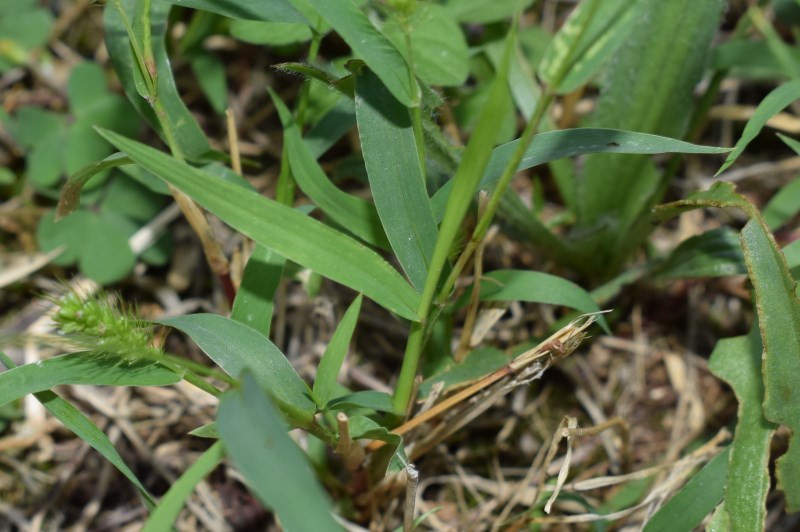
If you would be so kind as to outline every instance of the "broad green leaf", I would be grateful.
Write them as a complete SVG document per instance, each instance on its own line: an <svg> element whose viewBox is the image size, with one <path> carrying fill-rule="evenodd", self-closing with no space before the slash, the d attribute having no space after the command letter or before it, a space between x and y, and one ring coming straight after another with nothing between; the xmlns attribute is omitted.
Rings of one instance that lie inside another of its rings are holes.
<svg viewBox="0 0 800 532"><path fill-rule="evenodd" d="M352 49L355 55L363 59L382 81L399 102L408 108L419 104L420 94L416 81L411 79L408 65L403 57L390 41L377 30L370 20L352 0L307 0Z"/></svg>
<svg viewBox="0 0 800 532"><path fill-rule="evenodd" d="M255 330L243 324L221 316L212 314L192 314L157 321L160 323L177 329L185 333L218 365L230 376L238 379L243 370L248 370L254 377L260 386L266 390L284 413L288 415L292 421L303 423L311 422L317 409L311 397L311 390L299 376L283 353L267 338Z"/></svg>
<svg viewBox="0 0 800 532"><path fill-rule="evenodd" d="M762 345L758 333L758 328L754 327L750 335L719 340L709 360L709 368L714 375L722 379L732 387L739 403L738 420L734 440L731 446L729 469L725 490L725 502L724 511L728 513L734 531L763 530L766 516L765 502L770 485L769 462L771 438L777 426L766 420L762 411L762 404L764 397L764 386L761 374Z"/></svg>
<svg viewBox="0 0 800 532"><path fill-rule="evenodd" d="M285 263L285 258L260 244L256 244L244 270L242 280L233 303L230 318L257 331L265 337L269 337L274 305L275 294L279 285Z"/></svg>
<svg viewBox="0 0 800 532"><path fill-rule="evenodd" d="M738 234L733 230L726 227L721 227L690 238L686 240L673 250L664 262L660 264L652 275L657 278L675 279L684 278L717 277L743 274L747 274Z"/></svg>
<svg viewBox="0 0 800 532"><path fill-rule="evenodd" d="M728 464L731 447L727 447L724 451L718 454L687 482L684 487L656 512L644 527L643 532L661 532L686 531L693 530L718 504L722 500L728 471Z"/></svg>
<svg viewBox="0 0 800 532"><path fill-rule="evenodd" d="M365 68L356 80L356 112L363 155L377 212L393 250L410 281L419 291L423 290L438 232L430 206L423 170L420 165L411 118L407 108L401 105L388 91L374 74Z"/></svg>
<svg viewBox="0 0 800 532"><path fill-rule="evenodd" d="M332 399L326 404L326 408L334 410L339 410L351 408L364 408L380 412L392 412L392 396L387 393L371 390L357 392Z"/></svg>
<svg viewBox="0 0 800 532"><path fill-rule="evenodd" d="M428 85L443 86L460 86L465 82L469 72L469 59L467 42L458 23L444 7L433 4L420 4L416 10L404 21L405 14L393 15L381 28L383 33L405 57L407 62L413 59L414 74ZM406 41L404 26L408 28L411 49L409 53Z"/></svg>
<svg viewBox="0 0 800 532"><path fill-rule="evenodd" d="M140 165L181 190L201 205L244 234L290 260L354 289L373 299L379 304L409 320L417 320L416 309L420 297L393 267L375 253L346 236L290 208L234 184L225 182L151 148L108 131L101 134Z"/></svg>
<svg viewBox="0 0 800 532"><path fill-rule="evenodd" d="M259 387L257 380L247 371L243 376L243 387L224 393L221 399L217 417L217 425L226 451L256 497L267 507L274 511L286 529L292 531L334 531L342 529L333 518L331 502L312 472L305 455L288 435L284 423L269 398Z"/></svg>
<svg viewBox="0 0 800 532"><path fill-rule="evenodd" d="M55 357L10 369L0 374L0 407L27 394L45 391L55 386L71 384L89 384L109 386L163 386L178 383L182 376L152 360L132 360L122 358L112 353L96 353L80 352Z"/></svg>
<svg viewBox="0 0 800 532"><path fill-rule="evenodd" d="M748 121L742 134L734 149L728 156L716 175L726 170L741 154L750 142L756 138L769 119L800 97L800 79L782 84L775 89L761 101L754 114Z"/></svg>
<svg viewBox="0 0 800 532"><path fill-rule="evenodd" d="M164 40L168 25L168 17L171 6L164 1L156 1L151 4L150 18L152 30L153 52L156 64L158 87L158 96L164 107L167 119L174 129L176 143L184 156L192 160L201 159L210 149L207 139L194 118L184 104L177 90L165 46ZM110 4L104 11L105 42L118 77L130 101L136 109L156 131L163 135L159 123L150 104L139 95L134 78L134 69L135 61L132 55L130 41L125 27L116 8ZM137 0L119 0L129 19L134 17Z"/></svg>
<svg viewBox="0 0 800 532"><path fill-rule="evenodd" d="M539 67L539 72L544 82L553 86L559 94L566 94L576 90L588 82L590 78L596 74L610 56L623 42L633 27L632 21L635 11L636 1L626 0L592 0L579 3L553 39Z"/></svg>
<svg viewBox="0 0 800 532"><path fill-rule="evenodd" d="M534 0L446 0L445 7L451 15L460 23L477 23L482 24L500 21L512 17L515 13L520 12L532 4Z"/></svg>
<svg viewBox="0 0 800 532"><path fill-rule="evenodd" d="M325 405L334 397L339 373L347 352L358 318L363 297L359 295L350 306L340 321L327 347L319 364L313 386L314 397L321 405Z"/></svg>
<svg viewBox="0 0 800 532"><path fill-rule="evenodd" d="M750 220L741 231L742 244L749 273L754 289L763 345L765 352L762 368L766 392L763 406L764 414L769 421L786 425L792 431L788 451L776 461L776 472L779 487L784 491L788 513L800 511L800 468L800 389L797 385L797 377L800 373L800 302L795 292L797 284L790 275L785 257L778 248L773 236L769 233L759 216Z"/></svg>
<svg viewBox="0 0 800 532"><path fill-rule="evenodd" d="M565 306L588 314L597 312L601 310L587 292L579 286L566 279L542 272L517 270L497 270L486 274L482 277L480 296L483 301L525 301ZM610 335L610 331L604 317L600 315L597 322Z"/></svg>
<svg viewBox="0 0 800 532"><path fill-rule="evenodd" d="M25 64L29 59L29 52L46 45L49 39L54 21L53 15L48 8L41 7L35 2L26 2L17 0L12 2L4 2L0 9L0 63L0 72L4 72L17 65ZM32 61L39 61L38 57Z"/></svg>
<svg viewBox="0 0 800 532"><path fill-rule="evenodd" d="M591 125L655 134L678 138L684 134L693 105L694 90L704 73L707 56L725 4L724 0L708 0L701 2L690 0L642 0L635 5L631 33L609 63L605 84L591 120ZM601 277L613 273L647 234L646 216L663 193L662 176L650 159L645 157L634 158L602 154L588 157L575 189L578 220L576 241L583 257L578 263L593 263L593 274Z"/></svg>
<svg viewBox="0 0 800 532"><path fill-rule="evenodd" d="M350 232L364 241L374 246L386 248L388 244L375 208L372 204L365 200L349 194L336 187L325 174L302 139L299 129L288 109L277 94L269 90L284 127L284 140L294 179L306 195L334 221Z"/></svg>
<svg viewBox="0 0 800 532"><path fill-rule="evenodd" d="M207 11L235 19L277 22L308 23L307 21L289 0L237 0L233 1L207 0L157 0L156 3L162 2L200 10Z"/></svg>
<svg viewBox="0 0 800 532"><path fill-rule="evenodd" d="M726 153L730 149L697 145L661 136L620 130L596 128L578 128L541 133L535 136L517 169L522 170L559 159L590 153L612 153L645 154L674 153L705 154ZM480 184L481 188L491 190L499 178L504 168L520 140L515 140L494 149ZM441 213L452 185L449 181L431 199L436 214Z"/></svg>
<svg viewBox="0 0 800 532"><path fill-rule="evenodd" d="M145 532L170 531L189 497L197 485L201 481L213 471L224 458L224 449L221 441L217 441L208 449L173 483L149 517L142 531Z"/></svg>
<svg viewBox="0 0 800 532"><path fill-rule="evenodd" d="M134 234L138 227L129 220L114 213L102 212L98 215L92 214L89 218L90 222L83 227L83 244L78 262L80 270L88 277L101 284L108 284L124 278L132 271L137 260L127 240Z"/></svg>

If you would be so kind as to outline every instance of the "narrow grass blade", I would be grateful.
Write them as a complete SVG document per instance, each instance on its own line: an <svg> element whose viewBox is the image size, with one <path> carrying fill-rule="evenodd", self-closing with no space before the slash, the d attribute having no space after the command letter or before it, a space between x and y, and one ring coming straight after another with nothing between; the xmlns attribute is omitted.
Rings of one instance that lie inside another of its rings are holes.
<svg viewBox="0 0 800 532"><path fill-rule="evenodd" d="M160 323L177 329L187 334L216 363L229 375L236 378L246 369L250 371L261 387L268 391L281 409L293 420L301 424L311 422L317 409L311 397L311 390L299 376L282 352L263 335L245 325L221 316L212 314L194 314L157 321Z"/></svg>
<svg viewBox="0 0 800 532"><path fill-rule="evenodd" d="M149 508L155 507L155 500L124 461L108 438L90 419L74 406L50 390L33 394L49 412L66 426L72 432L96 450L121 472L137 489Z"/></svg>
<svg viewBox="0 0 800 532"><path fill-rule="evenodd" d="M786 260L762 220L756 216L746 224L741 233L742 245L750 277L754 287L762 341L765 352L762 368L766 390L763 406L765 417L772 422L786 425L792 432L787 452L775 462L779 488L785 492L787 511L791 513L800 511L800 457L800 389L797 385L797 377L800 373L800 302L795 292L797 284L789 272Z"/></svg>
<svg viewBox="0 0 800 532"><path fill-rule="evenodd" d="M703 146L652 134L601 128L577 128L541 133L535 136L517 170L522 170L563 158L592 153L658 154L664 153L711 154L725 153L731 150L726 148ZM515 140L497 147L493 152L480 183L482 189L491 190L499 178L504 168L520 140ZM451 180L438 191L431 200L435 213L441 213L453 185Z"/></svg>
<svg viewBox="0 0 800 532"><path fill-rule="evenodd" d="M730 446L710 461L696 474L687 482L685 486L660 509L653 516L644 527L644 532L671 532L681 530L693 530L706 516L712 512L722 499L728 471L728 465L731 448Z"/></svg>
<svg viewBox="0 0 800 532"><path fill-rule="evenodd" d="M395 99L374 73L365 68L356 81L356 112L363 156L366 166L373 198L377 211L393 250L411 283L421 292L424 286L438 233L437 227L430 206L423 170L420 165L411 119L408 109Z"/></svg>
<svg viewBox="0 0 800 532"><path fill-rule="evenodd" d="M178 93L164 42L168 24L168 17L171 6L167 2L156 1L151 3L150 16L152 30L151 34L157 73L157 95L163 105L169 121L173 126L176 141L182 153L190 160L200 160L210 149L207 139L196 121L186 107ZM134 61L130 48L130 41L117 9L109 5L104 11L105 42L116 73L131 103L155 130L161 133L159 123L150 104L139 95L133 75ZM138 2L135 0L120 0L122 7L132 20Z"/></svg>
<svg viewBox="0 0 800 532"><path fill-rule="evenodd" d="M352 49L355 55L363 59L382 81L399 102L407 107L419 105L419 87L410 75L408 65L398 50L375 27L369 19L352 0L307 0Z"/></svg>
<svg viewBox="0 0 800 532"><path fill-rule="evenodd" d="M336 329L327 347L319 364L313 387L314 396L320 405L325 405L334 397L339 373L347 352L358 318L363 297L359 295L349 307Z"/></svg>
<svg viewBox="0 0 800 532"><path fill-rule="evenodd" d="M151 514L142 530L144 532L170 531L189 497L199 482L207 476L217 467L224 457L224 448L221 441L217 441L198 458L172 485Z"/></svg>
<svg viewBox="0 0 800 532"><path fill-rule="evenodd" d="M539 73L543 81L554 86L559 94L566 94L576 90L588 82L600 69L630 33L635 12L636 1L626 0L593 0L580 2L553 39L540 64ZM561 77L563 71L566 75Z"/></svg>
<svg viewBox="0 0 800 532"><path fill-rule="evenodd" d="M309 24L306 18L287 0L242 0L230 1L208 0L157 0L157 1L214 13L230 18L244 20L257 20L270 22L299 23Z"/></svg>
<svg viewBox="0 0 800 532"><path fill-rule="evenodd" d="M288 109L279 97L270 89L270 93L284 127L284 137L293 175L297 183L306 195L334 221L351 233L370 245L388 249L388 242L382 228L378 214L374 206L365 200L349 194L336 187L325 174L304 142L297 126Z"/></svg>
<svg viewBox="0 0 800 532"><path fill-rule="evenodd" d="M89 384L109 386L164 386L179 382L182 376L156 362L149 360L128 360L110 353L96 353L80 352L59 356L10 369L0 374L0 407L27 394L39 392L61 385L74 384Z"/></svg>
<svg viewBox="0 0 800 532"><path fill-rule="evenodd" d="M724 511L728 513L735 530L764 530L766 514L765 502L770 485L770 477L768 465L770 452L770 442L777 426L766 419L762 411L762 402L764 398L764 387L761 374L762 347L757 325L750 335L719 340L709 360L709 368L713 374L726 382L732 387L739 403L738 418L734 441L731 446L729 469L725 490L725 500Z"/></svg>
<svg viewBox="0 0 800 532"><path fill-rule="evenodd" d="M601 310L587 292L579 286L564 278L541 272L517 270L497 270L485 274L482 279L480 292L481 300L488 301L525 301L564 306L586 313L595 313ZM604 316L600 315L597 320L600 325L607 333L611 334Z"/></svg>
<svg viewBox="0 0 800 532"><path fill-rule="evenodd" d="M274 296L279 285L286 259L261 244L256 245L245 267L241 284L234 300L231 312L231 319L248 326L268 338L270 331L274 305Z"/></svg>
<svg viewBox="0 0 800 532"><path fill-rule="evenodd" d="M304 138L305 143L314 158L317 159L322 155L344 136L356 123L356 119L353 102L350 98L342 97L320 120L309 129Z"/></svg>
<svg viewBox="0 0 800 532"><path fill-rule="evenodd" d="M717 176L733 164L749 144L761 131L769 119L800 97L800 80L795 80L783 84L775 89L761 101L752 117L747 123L741 137L737 142L734 148L718 171Z"/></svg>
<svg viewBox="0 0 800 532"><path fill-rule="evenodd" d="M330 228L290 208L234 184L223 181L142 144L102 129L101 134L112 144L126 153L140 165L190 196L195 201L247 236L293 261L364 294L391 311L409 320L418 320L416 309L419 304L419 296L397 271L377 254L338 231Z"/></svg>
<svg viewBox="0 0 800 532"><path fill-rule="evenodd" d="M288 435L284 423L267 395L260 389L257 380L247 371L243 376L243 388L229 391L222 396L217 417L217 426L226 450L236 467L244 477L250 489L263 504L274 511L286 529L294 531L334 531L342 529L333 519L331 502L313 474L305 455Z"/></svg>

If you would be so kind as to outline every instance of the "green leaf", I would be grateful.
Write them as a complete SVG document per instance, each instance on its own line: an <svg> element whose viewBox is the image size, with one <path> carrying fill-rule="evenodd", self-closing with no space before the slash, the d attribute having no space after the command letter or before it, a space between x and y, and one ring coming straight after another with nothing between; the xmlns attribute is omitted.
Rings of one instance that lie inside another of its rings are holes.
<svg viewBox="0 0 800 532"><path fill-rule="evenodd" d="M469 73L469 57L466 39L458 23L444 7L433 4L421 4L406 21L401 19L406 15L397 15L387 20L381 30L397 49L401 51L408 62L413 58L414 73L426 84L438 86L460 86L465 82ZM410 33L411 51L407 49L404 26L408 27Z"/></svg>
<svg viewBox="0 0 800 532"><path fill-rule="evenodd" d="M727 169L738 158L748 145L761 131L766 124L768 120L800 97L800 79L782 84L775 89L761 101L752 117L748 121L742 134L734 149L728 156L716 175L718 175Z"/></svg>
<svg viewBox="0 0 800 532"><path fill-rule="evenodd" d="M207 0L159 0L157 1L215 13L229 18L245 20L257 20L275 22L307 23L306 19L294 6L289 0L237 0L233 1Z"/></svg>
<svg viewBox="0 0 800 532"><path fill-rule="evenodd" d="M234 300L230 318L247 326L268 338L270 330L274 306L275 294L280 282L286 259L260 244L256 245L245 267L241 283Z"/></svg>
<svg viewBox="0 0 800 532"><path fill-rule="evenodd" d="M480 298L485 301L525 301L564 306L586 313L595 313L601 310L587 292L579 286L566 279L542 272L515 270L496 270L483 275L481 282ZM604 317L600 315L597 321L607 333L611 334Z"/></svg>
<svg viewBox="0 0 800 532"><path fill-rule="evenodd" d="M199 85L215 112L221 115L224 114L227 104L227 87L225 67L219 59L211 53L194 51L191 57L191 66Z"/></svg>
<svg viewBox="0 0 800 532"><path fill-rule="evenodd" d="M41 7L37 3L16 1L14 2L5 2L0 13L0 66L0 72L4 72L16 65L25 63L28 59L28 52L46 45L49 39L54 20L53 16L49 10Z"/></svg>
<svg viewBox="0 0 800 532"><path fill-rule="evenodd" d="M534 137L519 166L518 171L559 159L590 153L612 153L645 154L674 153L703 154L725 153L731 150L725 148L702 146L656 135L602 128L580 128L540 133ZM510 159L519 141L515 140L495 148L481 180L480 188L489 190L493 189L505 166ZM451 180L439 190L431 200L435 213L441 213L453 185Z"/></svg>
<svg viewBox="0 0 800 532"><path fill-rule="evenodd" d="M167 119L173 127L176 142L183 155L191 160L200 160L210 149L207 139L194 118L184 104L177 90L167 54L164 41L168 25L168 17L171 6L167 2L157 1L152 3L150 13L153 50L157 72L157 94L164 107ZM136 63L132 55L129 37L118 11L114 6L109 5L104 11L105 42L112 62L121 83L131 103L153 128L161 134L159 123L150 104L139 95L134 78L134 67ZM129 19L133 19L138 0L119 0Z"/></svg>
<svg viewBox="0 0 800 532"><path fill-rule="evenodd" d="M329 180L302 139L299 129L288 109L279 97L271 90L269 91L284 127L284 140L293 175L297 183L306 195L332 219L354 235L374 246L386 248L389 244L381 227L379 218L374 206L367 201L342 191Z"/></svg>
<svg viewBox="0 0 800 532"><path fill-rule="evenodd" d="M372 461L373 467L376 461L385 460L386 467L381 467L387 475L401 471L405 469L409 462L402 444L402 437L391 432L385 427L380 425L373 420L365 416L356 415L349 418L350 434L354 440L363 439L369 439L383 441L387 443L379 452L373 455Z"/></svg>
<svg viewBox="0 0 800 532"><path fill-rule="evenodd" d="M321 405L325 405L334 397L339 373L347 352L358 318L363 298L360 294L350 306L342 318L333 335L327 347L319 364L313 387L314 396Z"/></svg>
<svg viewBox="0 0 800 532"><path fill-rule="evenodd" d="M800 478L800 439L794 435L800 434L800 393L794 377L800 373L800 302L796 293L797 284L791 276L787 262L757 209L737 193L731 183L715 183L710 190L694 194L686 199L659 207L655 217L663 219L694 208L709 207L736 207L741 209L751 218L741 231L741 241L746 265L754 290L764 353L762 367L765 388L764 415L771 422L786 425L792 432L787 452L775 463L779 487L785 491L788 512L800 510L800 489L794 479Z"/></svg>
<svg viewBox="0 0 800 532"><path fill-rule="evenodd" d="M284 527L292 531L333 531L342 529L333 518L330 500L313 475L305 455L288 435L284 423L267 395L260 389L257 380L247 371L243 376L243 387L224 393L221 399L217 417L217 425L224 445L235 466L244 477L250 489L263 504L275 512Z"/></svg>
<svg viewBox="0 0 800 532"><path fill-rule="evenodd" d="M765 352L762 368L766 391L763 406L765 417L772 422L786 425L792 432L787 452L776 461L776 473L779 487L784 491L788 513L792 513L800 510L800 455L800 389L797 385L797 377L800 373L800 301L795 293L796 283L789 272L786 260L762 220L756 217L748 222L741 231L741 236L745 259L754 289L763 345Z"/></svg>
<svg viewBox="0 0 800 532"><path fill-rule="evenodd" d="M167 531L171 529L186 502L198 483L211 473L224 458L224 448L221 441L217 441L200 456L172 485L151 514L142 530L144 532L154 532L163 530Z"/></svg>
<svg viewBox="0 0 800 532"><path fill-rule="evenodd" d="M407 107L419 105L420 89L411 78L408 65L403 57L390 41L379 32L368 18L352 0L307 0L352 49L355 55L363 59L382 81L399 102Z"/></svg>
<svg viewBox="0 0 800 532"><path fill-rule="evenodd" d="M718 277L733 275L746 274L747 270L745 265L738 234L730 228L721 227L690 238L686 240L673 250L664 262L660 264L652 275L656 278L674 279L683 278Z"/></svg>
<svg viewBox="0 0 800 532"><path fill-rule="evenodd" d="M178 329L186 334L218 365L230 376L238 379L243 370L248 370L262 387L267 390L280 408L294 421L303 424L311 422L317 409L311 397L311 390L299 376L285 356L270 340L255 330L243 324L224 317L212 314L192 314L157 321L159 323Z"/></svg>
<svg viewBox="0 0 800 532"><path fill-rule="evenodd" d="M755 326L750 335L719 340L709 360L709 368L714 375L722 379L732 387L739 403L738 421L734 440L731 446L729 469L725 490L724 512L728 513L736 531L764 530L766 512L765 504L770 485L770 477L768 465L770 452L770 442L777 426L767 421L762 412L762 402L764 398L764 386L761 375L762 347L758 332Z"/></svg>
<svg viewBox="0 0 800 532"><path fill-rule="evenodd" d="M670 532L682 530L693 530L715 507L722 500L728 469L728 464L731 447L727 447L724 451L718 454L687 482L685 486L655 513L645 526L643 532Z"/></svg>
<svg viewBox="0 0 800 532"><path fill-rule="evenodd" d="M128 220L114 213L103 212L98 215L93 214L88 218L89 222L83 228L83 244L81 248L78 263L80 270L88 277L101 284L108 284L123 279L132 271L136 261L136 257L129 245L128 240L137 230L137 226Z"/></svg>
<svg viewBox="0 0 800 532"><path fill-rule="evenodd" d="M407 109L394 98L371 71L364 69L356 82L356 111L360 140L373 198L377 211L393 250L410 281L419 291L423 290L438 233L430 206L423 170L420 165L411 118Z"/></svg>
<svg viewBox="0 0 800 532"><path fill-rule="evenodd" d="M539 71L542 80L555 88L559 94L566 94L576 90L588 82L600 69L627 37L633 27L636 1L626 0L593 0L579 3L553 39L540 64Z"/></svg>
<svg viewBox="0 0 800 532"><path fill-rule="evenodd" d="M363 293L381 305L407 319L417 320L416 309L419 303L419 296L397 271L379 256L350 238L290 208L233 184L218 179L153 149L109 131L101 131L102 135L115 146L126 153L138 164L176 187L239 231L288 259Z"/></svg>
<svg viewBox="0 0 800 532"><path fill-rule="evenodd" d="M325 113L309 130L303 139L315 160L321 156L347 133L356 122L353 99L341 97L332 108Z"/></svg>
<svg viewBox="0 0 800 532"><path fill-rule="evenodd" d="M679 138L684 134L693 105L695 87L704 74L707 57L725 2L721 0L707 0L699 3L693 0L643 0L636 4L631 33L610 62L605 83L591 121L592 125L649 133ZM600 277L613 274L649 231L645 221L650 209L659 199L665 187L662 176L648 157L635 158L604 154L591 156L586 159L582 178L577 180L575 189L578 223L576 229L576 247L582 252L578 263L601 264L590 273Z"/></svg>
<svg viewBox="0 0 800 532"><path fill-rule="evenodd" d="M10 369L0 374L0 407L27 394L44 391L56 386L70 384L87 384L111 386L163 386L176 383L181 380L181 375L151 360L134 360L124 359L112 353L94 353L80 352L55 357Z"/></svg>
<svg viewBox="0 0 800 532"><path fill-rule="evenodd" d="M380 412L392 412L392 396L386 393L371 390L357 392L332 399L326 404L326 408L333 410L339 410L351 408L364 408Z"/></svg>

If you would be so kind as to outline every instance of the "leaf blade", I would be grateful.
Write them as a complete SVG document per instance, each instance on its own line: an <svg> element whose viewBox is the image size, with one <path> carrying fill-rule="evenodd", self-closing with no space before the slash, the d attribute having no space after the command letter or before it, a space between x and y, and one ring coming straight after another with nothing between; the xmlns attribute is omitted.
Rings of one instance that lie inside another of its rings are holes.
<svg viewBox="0 0 800 532"><path fill-rule="evenodd" d="M395 269L375 253L352 239L292 209L233 184L225 182L176 160L156 150L106 130L99 130L104 137L135 160L138 164L176 187L239 231L283 256L364 294L386 308L409 320L419 320L415 311L420 297Z"/></svg>

